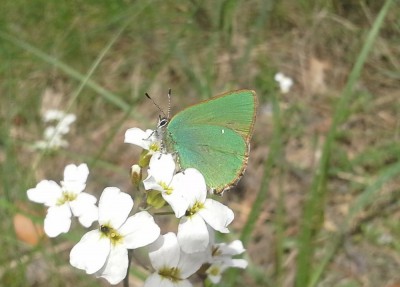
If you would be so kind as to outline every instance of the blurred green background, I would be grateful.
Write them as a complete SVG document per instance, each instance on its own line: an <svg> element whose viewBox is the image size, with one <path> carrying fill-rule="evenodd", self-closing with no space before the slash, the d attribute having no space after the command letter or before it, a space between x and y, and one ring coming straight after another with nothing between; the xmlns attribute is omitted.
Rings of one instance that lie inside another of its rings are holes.
<svg viewBox="0 0 400 287"><path fill-rule="evenodd" d="M172 88L172 115L189 105L233 89L247 88L257 91L259 102L257 121L247 172L235 189L225 193L221 200L235 211L235 219L225 240L243 239L249 266L246 270L227 272L219 286L378 286L391 287L400 286L399 199L400 147L399 143L400 117L400 6L398 1L290 0L142 1L93 1L5 0L0 2L0 161L1 165L0 210L1 221L0 250L0 286L108 286L104 280L96 279L70 266L68 262L69 251L85 231L76 224L73 232L51 240L44 238L29 244L20 236L35 224L42 225L45 208L27 201L26 191L42 179L61 180L64 166L69 163L88 162L90 170L88 191L98 196L105 186L117 186L128 193L133 191L129 178L129 168L139 157L140 149L123 143L124 132L129 127L155 128L160 111L143 95L147 91L164 110L168 109L167 91ZM69 148L47 153L32 149L33 143L41 139L45 126L42 121L43 112L53 107L78 115L68 136ZM131 273L131 286L141 286L149 271L135 261ZM279 71L293 79L294 84L289 93L282 94L273 77ZM176 229L176 223L159 218L164 232Z"/></svg>

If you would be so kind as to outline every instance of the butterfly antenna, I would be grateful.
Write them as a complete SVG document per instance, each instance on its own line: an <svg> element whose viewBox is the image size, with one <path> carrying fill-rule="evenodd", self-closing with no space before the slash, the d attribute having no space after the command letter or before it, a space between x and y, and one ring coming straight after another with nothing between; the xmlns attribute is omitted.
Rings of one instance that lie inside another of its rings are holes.
<svg viewBox="0 0 400 287"><path fill-rule="evenodd" d="M168 94L168 119L170 119L171 105L171 89L169 89Z"/></svg>
<svg viewBox="0 0 400 287"><path fill-rule="evenodd" d="M146 97L152 101L152 102L158 109L163 115L166 119L167 118L166 114L164 112L160 107L150 96L146 91L145 95ZM169 117L169 108L168 110L168 119Z"/></svg>

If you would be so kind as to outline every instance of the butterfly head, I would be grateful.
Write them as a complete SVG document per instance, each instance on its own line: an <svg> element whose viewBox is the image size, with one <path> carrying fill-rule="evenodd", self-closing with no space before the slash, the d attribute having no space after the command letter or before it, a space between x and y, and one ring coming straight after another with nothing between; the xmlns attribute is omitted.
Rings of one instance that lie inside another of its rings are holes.
<svg viewBox="0 0 400 287"><path fill-rule="evenodd" d="M156 130L154 131L157 138L160 140L161 144L161 148L162 152L168 152L166 151L165 138L165 134L167 131L167 129L166 128L169 122L169 119L166 117L159 116L159 118Z"/></svg>
<svg viewBox="0 0 400 287"><path fill-rule="evenodd" d="M169 120L168 118L159 116L159 117L156 129L155 128L155 133L158 139L159 138L161 140L163 139L166 129L167 126L169 122Z"/></svg>
<svg viewBox="0 0 400 287"><path fill-rule="evenodd" d="M168 112L166 115L164 112L156 102L152 99L148 93L145 93L145 96L153 102L153 103L158 109L161 113L162 115L163 116L159 115L159 119L157 124L157 128L155 129L154 134L157 139L161 141L162 147L166 128L170 120L170 107L171 89L169 89L168 94ZM165 151L165 147L163 148L161 149Z"/></svg>
<svg viewBox="0 0 400 287"><path fill-rule="evenodd" d="M163 129L168 125L169 121L170 120L166 117L163 117L159 116L159 118L157 126L157 130L162 129Z"/></svg>

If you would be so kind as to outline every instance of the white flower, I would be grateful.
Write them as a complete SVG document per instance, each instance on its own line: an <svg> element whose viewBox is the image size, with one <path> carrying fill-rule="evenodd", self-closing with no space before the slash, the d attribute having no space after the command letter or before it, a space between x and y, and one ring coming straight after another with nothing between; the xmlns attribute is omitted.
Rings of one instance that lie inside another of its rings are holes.
<svg viewBox="0 0 400 287"><path fill-rule="evenodd" d="M155 131L148 129L144 131L138 128L131 128L126 131L125 136L124 142L127 143L133 144L141 147L146 150L152 151L153 153L160 150L161 145L161 141L157 136Z"/></svg>
<svg viewBox="0 0 400 287"><path fill-rule="evenodd" d="M45 123L55 121L58 123L55 127L56 128L58 133L63 134L67 134L69 131L69 127L76 119L76 115L72 114L67 114L63 111L59 110L50 110L46 111L43 117L43 120Z"/></svg>
<svg viewBox="0 0 400 287"><path fill-rule="evenodd" d="M206 271L209 279L215 284L220 283L222 273L228 268L231 267L239 268L243 269L247 267L248 263L245 259L237 259L231 258L236 255L242 254L245 250L241 241L240 240L236 240L228 244L224 243L216 244L212 244L210 249L210 253L211 257L208 261L211 265Z"/></svg>
<svg viewBox="0 0 400 287"><path fill-rule="evenodd" d="M66 114L64 111L55 109L49 109L51 110L47 110L43 116L43 121L47 123L48 122L56 121L60 122L63 126L66 126L71 124L76 120L76 116L73 114Z"/></svg>
<svg viewBox="0 0 400 287"><path fill-rule="evenodd" d="M56 128L57 132L63 135L67 134L70 130L70 125L76 120L76 116L73 114L66 114L58 123L56 126Z"/></svg>
<svg viewBox="0 0 400 287"><path fill-rule="evenodd" d="M226 206L215 200L206 198L207 192L204 177L201 175L203 183L195 188L189 188L188 186L183 194L190 204L185 214L181 219L179 224L177 237L182 250L188 253L204 251L207 247L210 241L210 234L208 227L223 233L229 233L227 226L231 223L234 218L234 214L232 210Z"/></svg>
<svg viewBox="0 0 400 287"><path fill-rule="evenodd" d="M45 149L55 150L60 148L64 148L68 147L68 142L64 139L62 134L58 133L57 129L53 126L50 126L45 129L44 134L44 139L36 142L34 145L35 148L44 150Z"/></svg>
<svg viewBox="0 0 400 287"><path fill-rule="evenodd" d="M186 279L198 270L204 262L204 253L197 253L187 254L181 250L176 237L175 233L168 233L159 237L158 240L149 246L149 257L152 265L156 272L150 275L145 282L144 287L189 287L193 285Z"/></svg>
<svg viewBox="0 0 400 287"><path fill-rule="evenodd" d="M162 196L166 202L168 202L174 211L177 218L182 217L185 213L189 206L189 201L184 197L184 193L191 192L198 193L207 188L203 176L195 169L189 168L184 171L174 175L175 169L175 163L171 154L163 154L158 152L153 155L150 161L149 167L148 176L143 182L146 190L156 190L161 191Z"/></svg>
<svg viewBox="0 0 400 287"><path fill-rule="evenodd" d="M289 77L285 76L284 74L279 72L279 73L276 74L274 78L278 83L280 87L281 92L284 93L288 93L293 84L293 80Z"/></svg>
<svg viewBox="0 0 400 287"><path fill-rule="evenodd" d="M48 110L43 117L43 121L46 123L54 121L56 122L55 125L48 126L44 131L44 139L35 143L34 147L38 149L50 149L55 150L59 148L64 148L68 146L68 142L62 137L70 131L70 125L76 120L76 116L73 114L66 114L65 112L58 110Z"/></svg>
<svg viewBox="0 0 400 287"><path fill-rule="evenodd" d="M71 164L65 167L64 174L64 179L59 185L55 182L51 180L43 180L37 184L37 186L28 190L27 193L28 198L32 201L43 204L49 207L44 223L44 229L46 234L50 237L55 237L62 233L68 232L70 228L72 215L77 217L83 226L88 227L97 219L98 214L98 210L95 204L97 200L93 195L83 192L86 186L86 182L89 172L88 168L86 164L82 164L78 166Z"/></svg>
<svg viewBox="0 0 400 287"><path fill-rule="evenodd" d="M50 109L45 112L43 116L43 121L45 122L58 121L65 117L65 112L60 110L54 109Z"/></svg>
<svg viewBox="0 0 400 287"><path fill-rule="evenodd" d="M156 224L152 216L148 212L143 211L129 217L128 216L133 206L133 200L128 194L121 192L117 187L109 187L104 189L99 202L99 229L88 232L82 238L72 249L70 255L70 264L79 269L85 270L87 274L94 274L98 277L103 277L112 284L116 284L123 280L127 274L128 264L128 253L127 249L133 249L145 246L153 242L159 237L160 229Z"/></svg>

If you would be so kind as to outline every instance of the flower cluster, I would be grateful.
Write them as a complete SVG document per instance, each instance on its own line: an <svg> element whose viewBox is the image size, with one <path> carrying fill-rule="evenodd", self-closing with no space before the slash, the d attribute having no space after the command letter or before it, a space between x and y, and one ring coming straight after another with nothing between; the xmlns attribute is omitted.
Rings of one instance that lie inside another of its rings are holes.
<svg viewBox="0 0 400 287"><path fill-rule="evenodd" d="M285 94L289 92L293 84L293 80L289 77L280 72L274 76L275 81L279 84L280 90L282 94Z"/></svg>
<svg viewBox="0 0 400 287"><path fill-rule="evenodd" d="M34 148L43 150L47 149L52 150L56 150L60 148L64 148L68 146L68 142L63 138L70 130L70 125L76 120L76 116L73 114L67 114L63 111L59 110L49 110L44 114L43 119L44 123L49 124L44 131L43 140L38 141L34 144Z"/></svg>
<svg viewBox="0 0 400 287"><path fill-rule="evenodd" d="M88 229L96 220L99 224L92 230L86 233L70 252L70 264L75 267L95 276L104 278L112 284L117 284L126 278L129 270L129 250L147 246L153 271L144 283L144 287L163 286L192 286L188 278L197 272L208 277L211 282L218 283L221 279L221 273L229 267L244 268L248 265L245 259L233 259L232 257L245 251L241 242L237 240L229 244L215 242L215 232L228 233L228 227L234 218L234 213L230 208L213 199L207 197L208 193L205 179L199 171L193 168L178 171L173 155L162 151L162 142L155 131L132 128L125 133L125 142L137 145L144 149L138 162L131 169L132 181L139 190L137 198L144 196L142 202L135 203L141 208L134 208L133 198L116 187L106 187L100 197L98 207L94 196L84 192L89 172L87 165L69 165L65 168L63 181L59 184L50 180L43 180L27 191L28 198L33 201L44 204L48 209L44 224L45 233L50 237L55 237L70 230L72 216L77 217L80 223ZM162 235L154 218L161 207L180 221L176 234L171 232ZM146 178L142 179L145 170Z"/></svg>

